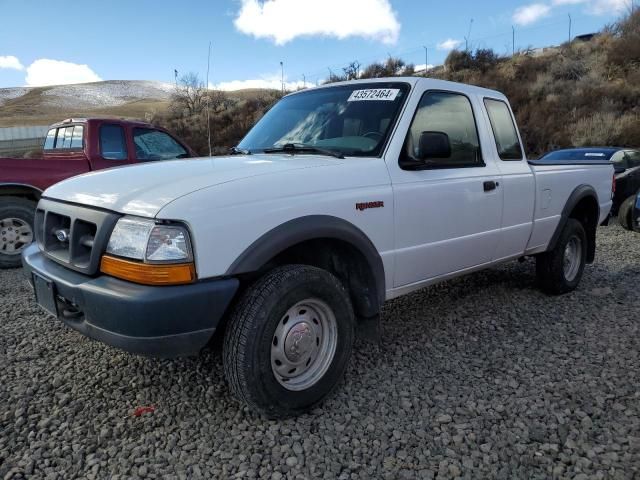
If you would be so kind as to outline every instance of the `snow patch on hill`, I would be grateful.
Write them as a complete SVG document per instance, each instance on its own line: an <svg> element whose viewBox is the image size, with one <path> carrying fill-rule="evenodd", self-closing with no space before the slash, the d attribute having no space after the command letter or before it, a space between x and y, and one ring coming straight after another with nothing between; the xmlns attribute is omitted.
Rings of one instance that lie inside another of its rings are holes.
<svg viewBox="0 0 640 480"><path fill-rule="evenodd" d="M174 88L172 84L152 81L106 81L92 83L46 87L41 89L42 105L49 107L83 109L111 107L118 106L132 101L143 100L168 100ZM15 88L0 89L0 105L9 100L17 98L29 92L33 88L19 87Z"/></svg>
<svg viewBox="0 0 640 480"><path fill-rule="evenodd" d="M12 88L0 88L0 106L4 103L9 100L20 97L26 94L29 90L29 88L23 87L16 87Z"/></svg>

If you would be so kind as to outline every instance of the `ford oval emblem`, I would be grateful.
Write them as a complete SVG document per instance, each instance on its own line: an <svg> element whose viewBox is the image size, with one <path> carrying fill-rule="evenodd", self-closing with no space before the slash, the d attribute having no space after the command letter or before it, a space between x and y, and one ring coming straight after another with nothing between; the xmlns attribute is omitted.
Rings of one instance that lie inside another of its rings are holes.
<svg viewBox="0 0 640 480"><path fill-rule="evenodd" d="M63 243L68 241L68 231L65 229L60 229L55 231L55 235L58 241L63 242Z"/></svg>

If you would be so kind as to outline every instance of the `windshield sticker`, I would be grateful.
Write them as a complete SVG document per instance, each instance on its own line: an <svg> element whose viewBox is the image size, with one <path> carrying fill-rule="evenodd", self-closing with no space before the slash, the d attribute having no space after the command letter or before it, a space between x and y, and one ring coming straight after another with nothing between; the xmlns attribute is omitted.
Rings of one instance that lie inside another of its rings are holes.
<svg viewBox="0 0 640 480"><path fill-rule="evenodd" d="M365 89L363 90L357 90L353 91L347 101L349 102L360 101L394 101L398 95L401 89Z"/></svg>
<svg viewBox="0 0 640 480"><path fill-rule="evenodd" d="M603 157L606 156L602 153L585 153L585 156L588 157Z"/></svg>

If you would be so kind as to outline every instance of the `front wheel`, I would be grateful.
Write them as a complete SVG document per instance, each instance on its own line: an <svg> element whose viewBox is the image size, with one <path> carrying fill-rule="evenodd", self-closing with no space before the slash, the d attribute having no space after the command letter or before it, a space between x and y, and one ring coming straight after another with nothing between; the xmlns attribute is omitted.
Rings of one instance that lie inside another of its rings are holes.
<svg viewBox="0 0 640 480"><path fill-rule="evenodd" d="M34 239L34 217L36 206L35 202L19 197L0 197L0 268L4 269L9 268L16 268L21 266L21 253Z"/></svg>
<svg viewBox="0 0 640 480"><path fill-rule="evenodd" d="M341 379L348 363L354 339L354 313L348 294L341 282L333 274L321 269L304 265L288 265L272 270L250 287L237 304L229 320L223 346L225 375L233 393L252 408L272 418L284 417L302 413L326 397Z"/></svg>
<svg viewBox="0 0 640 480"><path fill-rule="evenodd" d="M545 292L556 295L569 292L575 289L579 283L586 265L587 245L586 233L582 224L571 217L567 222L553 250L540 254L536 258L536 270L539 286Z"/></svg>

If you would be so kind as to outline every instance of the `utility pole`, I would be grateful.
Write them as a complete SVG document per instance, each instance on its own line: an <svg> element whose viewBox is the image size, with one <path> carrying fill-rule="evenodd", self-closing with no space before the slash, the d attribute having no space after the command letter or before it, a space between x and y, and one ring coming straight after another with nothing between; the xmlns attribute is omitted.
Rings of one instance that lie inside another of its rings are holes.
<svg viewBox="0 0 640 480"><path fill-rule="evenodd" d="M512 56L515 56L515 28L516 27L512 26Z"/></svg>
<svg viewBox="0 0 640 480"><path fill-rule="evenodd" d="M210 40L208 51L207 69L206 82L206 91L207 95L206 100L207 125L208 144L209 152L209 156L212 156L211 138L210 119L210 103L209 80L210 65L211 47L211 42Z"/></svg>
<svg viewBox="0 0 640 480"><path fill-rule="evenodd" d="M284 72L283 61L280 61L281 71L281 79L282 95L284 96L285 89L284 84Z"/></svg>
<svg viewBox="0 0 640 480"><path fill-rule="evenodd" d="M303 79L303 88L306 88L306 79L305 74L302 75Z"/></svg>
<svg viewBox="0 0 640 480"><path fill-rule="evenodd" d="M174 69L174 73L175 85L177 89L178 83L178 70L176 69Z"/></svg>
<svg viewBox="0 0 640 480"><path fill-rule="evenodd" d="M468 46L472 29L474 19L472 17L470 20L468 35L464 37L465 39L465 51L468 51Z"/></svg>
<svg viewBox="0 0 640 480"><path fill-rule="evenodd" d="M423 47L425 51L425 69L424 76L427 77L428 63L428 48L427 46L423 46Z"/></svg>
<svg viewBox="0 0 640 480"><path fill-rule="evenodd" d="M568 13L569 23L569 44L571 43L572 39L571 31L572 27L572 18L570 13Z"/></svg>

